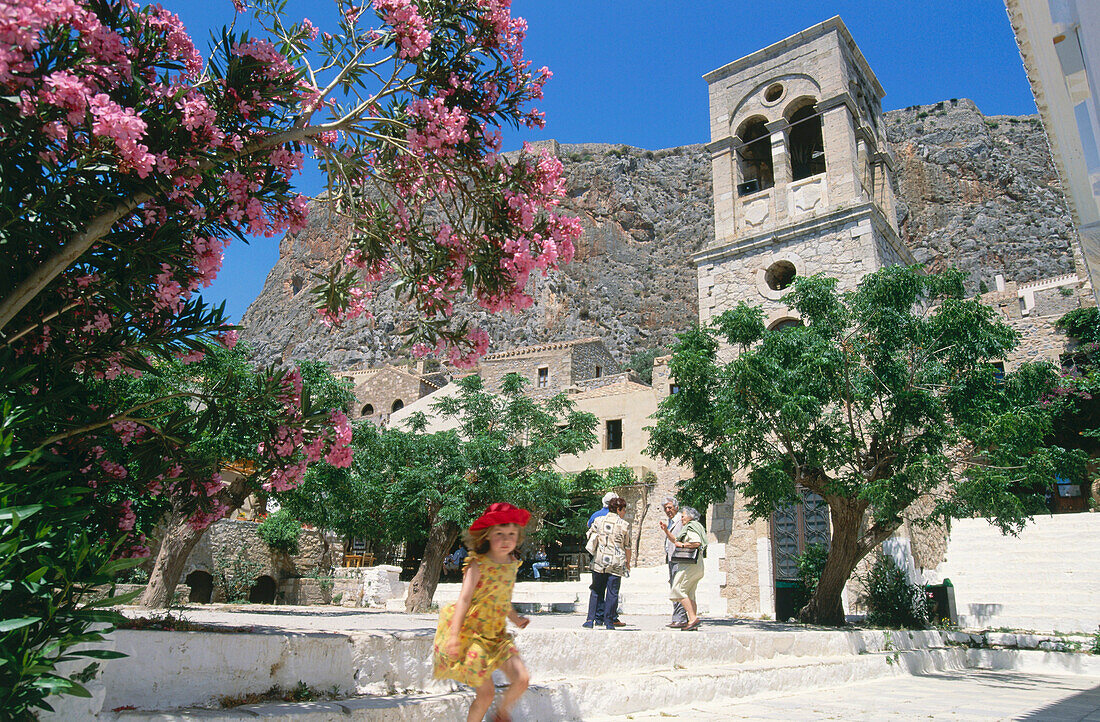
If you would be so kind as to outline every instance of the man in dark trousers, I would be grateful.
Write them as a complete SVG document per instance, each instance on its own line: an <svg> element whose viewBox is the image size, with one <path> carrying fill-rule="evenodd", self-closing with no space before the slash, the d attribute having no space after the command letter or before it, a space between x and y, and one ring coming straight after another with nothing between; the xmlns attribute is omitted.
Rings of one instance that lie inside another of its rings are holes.
<svg viewBox="0 0 1100 722"><path fill-rule="evenodd" d="M588 521L589 529L595 521L608 513L608 504L613 499L618 498L618 494L609 490L602 499L602 508L591 515ZM598 626L603 625L604 601L601 597L597 604L595 624ZM615 618L613 622L614 626L626 626L618 617L618 609L616 609Z"/></svg>

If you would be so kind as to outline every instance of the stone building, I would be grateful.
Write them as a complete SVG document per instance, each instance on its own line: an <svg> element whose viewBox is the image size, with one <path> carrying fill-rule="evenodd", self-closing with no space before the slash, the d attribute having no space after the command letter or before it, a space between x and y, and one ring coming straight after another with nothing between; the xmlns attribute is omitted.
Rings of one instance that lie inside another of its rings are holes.
<svg viewBox="0 0 1100 722"><path fill-rule="evenodd" d="M352 415L352 419L370 419L378 423L386 423L392 413L399 410L408 404L441 388L450 380L449 374L441 368L427 368L425 361L409 366L388 365L378 368L368 368L341 372L340 376L353 384L356 405Z"/></svg>
<svg viewBox="0 0 1100 722"><path fill-rule="evenodd" d="M866 273L894 263L914 264L914 259L898 238L893 179L894 163L887 149L881 110L882 88L840 18L835 17L705 75L710 97L711 141L707 146L712 159L715 239L694 257L698 271L700 321L705 322L743 300L764 307L769 327L798 321L781 300L796 275L822 272L839 280L841 290L851 290Z"/></svg>
<svg viewBox="0 0 1100 722"><path fill-rule="evenodd" d="M659 388L643 384L633 372L624 372L601 340L593 337L569 341L516 348L484 356L478 370L488 390L496 390L507 373L518 373L531 381L527 388L528 393L537 398L565 392L579 411L589 412L597 417L597 445L581 454L560 457L556 462L558 470L565 473L579 473L588 469L603 471L616 467L629 467L638 481L632 486L614 489L628 502L627 519L632 523L637 566L656 566L664 563L663 535L656 524L663 516L662 501L666 495L675 495L678 481L690 474L683 469L649 457L645 452L649 439L646 427L653 424L651 417L661 399L669 393L667 386ZM428 415L428 433L454 428L455 421L434 416L431 406L439 399L456 392L458 386L451 384L393 414L390 423L399 425L414 412L421 411Z"/></svg>
<svg viewBox="0 0 1100 722"><path fill-rule="evenodd" d="M840 290L852 290L866 274L891 264L915 262L898 237L894 193L894 162L886 148L881 108L884 92L842 21L835 17L705 75L710 91L715 229L715 240L695 256L699 281L700 321L705 323L742 301L764 308L769 329L800 322L782 298L797 275L821 273L838 279ZM813 493L803 492L802 502L773 514L771 518L751 522L743 501L731 493L725 503L712 506L708 528L717 541L725 543L726 596L731 614L768 615L781 611L785 587L797 577L797 557L811 543L829 543L830 531L827 504ZM1025 361L1044 359L1057 363L1066 341L1054 324L1064 313L1092 302L1082 272L1017 285L996 278L996 289L983 296L1022 337L1018 350L1002 362L1007 372ZM906 523L882 549L908 565L914 578L935 573L946 547L945 530L926 531ZM675 391L675 381L655 366L654 388Z"/></svg>
<svg viewBox="0 0 1100 722"><path fill-rule="evenodd" d="M481 359L478 371L488 390L498 390L503 376L513 372L519 373L529 380L527 391L534 397L552 396L572 385L619 373L620 366L600 338L590 337L580 339L516 348L487 355Z"/></svg>
<svg viewBox="0 0 1100 722"><path fill-rule="evenodd" d="M880 104L885 92L840 18L835 17L704 75L709 87L715 239L695 256L699 287L699 319L703 324L742 301L764 308L768 329L802 322L782 299L796 276L820 273L838 279L840 290L852 290L867 273L892 264L914 264L914 259L898 238L892 160L887 148ZM775 513L772 518L751 522L744 501L732 494L711 508L708 527L717 542L724 542L728 610L734 614L771 615L784 603L776 597L797 575L797 557L809 544L829 542L828 508L822 498L804 491L803 502ZM662 375L660 385L674 385Z"/></svg>

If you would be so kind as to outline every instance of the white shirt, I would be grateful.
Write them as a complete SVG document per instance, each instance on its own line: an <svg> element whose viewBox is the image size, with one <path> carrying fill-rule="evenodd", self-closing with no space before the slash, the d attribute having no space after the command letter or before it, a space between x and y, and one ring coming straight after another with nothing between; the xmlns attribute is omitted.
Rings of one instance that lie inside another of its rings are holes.
<svg viewBox="0 0 1100 722"><path fill-rule="evenodd" d="M678 536L682 529L682 518L678 510L671 519L668 519L667 524L668 531L674 538ZM666 537L665 542L666 562L671 561L671 556L675 549L675 543Z"/></svg>

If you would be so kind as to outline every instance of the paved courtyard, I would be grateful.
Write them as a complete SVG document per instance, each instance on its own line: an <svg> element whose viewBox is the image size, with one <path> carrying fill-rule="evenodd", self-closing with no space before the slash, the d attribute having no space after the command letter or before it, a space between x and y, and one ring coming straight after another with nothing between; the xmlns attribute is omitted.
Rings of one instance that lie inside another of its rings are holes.
<svg viewBox="0 0 1100 722"><path fill-rule="evenodd" d="M769 699L759 699L738 704L711 704L598 719L605 720L661 720L673 718L715 722L719 720L962 720L1025 720L1031 722L1100 721L1100 680L1083 676L1057 676L972 670L967 672L884 679Z"/></svg>

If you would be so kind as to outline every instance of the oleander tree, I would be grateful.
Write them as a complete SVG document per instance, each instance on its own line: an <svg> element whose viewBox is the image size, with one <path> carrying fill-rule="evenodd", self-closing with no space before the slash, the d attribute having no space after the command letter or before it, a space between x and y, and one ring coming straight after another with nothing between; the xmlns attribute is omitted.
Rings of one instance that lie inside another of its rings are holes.
<svg viewBox="0 0 1100 722"><path fill-rule="evenodd" d="M840 593L858 563L909 519L918 524L982 515L1006 533L1015 533L1042 509L1056 476L1083 478L1085 454L1047 443L1052 427L1050 403L1058 372L1048 363L1025 364L1002 378L993 367L1017 346L1017 333L977 299L963 299L962 273L924 274L921 269L894 266L869 274L851 294L837 293L835 280L819 276L799 278L784 300L802 318L803 326L766 330L762 309L743 303L680 336L669 365L680 391L661 403L651 432L650 453L692 467L695 476L681 490L686 497L713 502L724 500L730 487L743 496L753 518L768 518L780 506L799 502L801 488L822 496L829 508L832 539L817 588L799 614L803 621L833 625L845 623ZM930 502L919 513L913 503L923 497Z"/></svg>
<svg viewBox="0 0 1100 722"><path fill-rule="evenodd" d="M529 275L569 260L580 224L552 213L563 191L560 163L546 154L501 155L501 127L542 123L530 102L539 98L549 71L533 72L523 54L524 22L511 16L506 0L376 0L366 7L337 0L339 20L323 33L308 20L285 19L281 0L236 1L235 26L222 32L204 60L173 13L123 0L3 0L0 4L0 240L5 259L0 276L0 542L6 551L0 561L0 706L19 717L54 693L85 693L58 664L110 653L73 647L103 638L91 625L117 622L117 614L86 604L88 589L109 582L144 549L131 533L134 510L109 491L131 471L103 454L116 441L141 460L147 496L162 498L196 533L229 510L232 500L213 480L222 463L195 463L179 430L227 405L228 387L194 392L186 414L161 416L154 400L125 408L95 401L93 383L152 374L165 362L195 362L235 341L236 331L199 293L216 277L226 244L253 236L272 237L303 228L310 201L294 189L293 178L311 152L330 180L317 204L350 229L344 258L318 280L319 318L332 324L361 313L372 283L389 282L423 315L408 337L415 353L444 352L455 364L472 364L488 344L485 334L454 315L454 301L470 297L490 311L525 308L532 301L523 291ZM317 408L295 371L271 367L251 400L264 418L247 484L272 491L294 487L310 463L351 464L351 429L343 415Z"/></svg>

